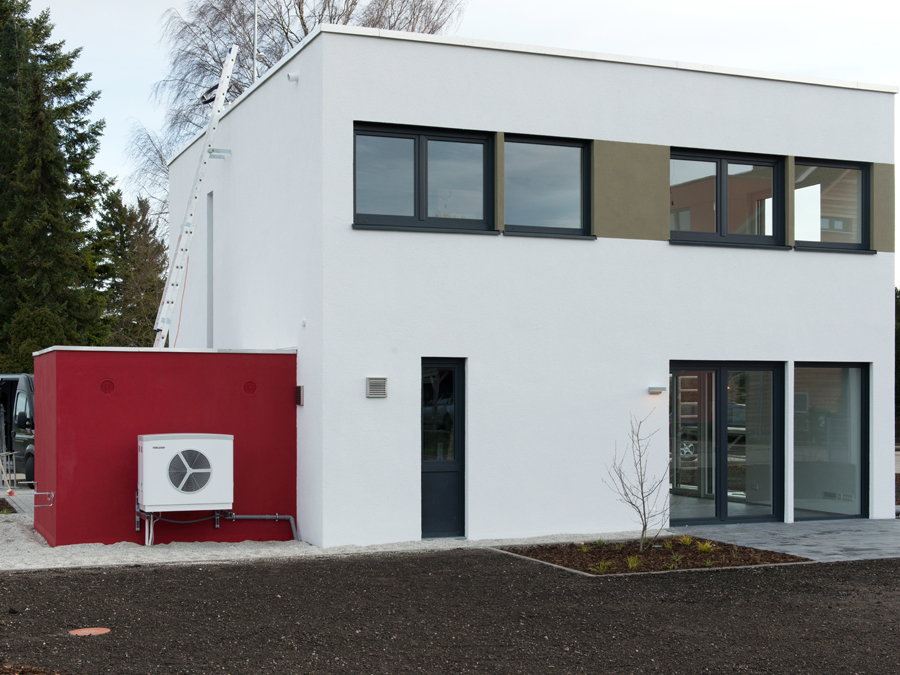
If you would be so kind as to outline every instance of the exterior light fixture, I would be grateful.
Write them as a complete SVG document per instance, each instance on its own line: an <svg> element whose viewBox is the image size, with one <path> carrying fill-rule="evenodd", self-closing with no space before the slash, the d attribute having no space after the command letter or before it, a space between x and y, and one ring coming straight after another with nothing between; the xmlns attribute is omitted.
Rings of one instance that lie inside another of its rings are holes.
<svg viewBox="0 0 900 675"><path fill-rule="evenodd" d="M661 394L666 391L666 387L662 386L652 386L648 388L649 394L653 395L657 395Z"/></svg>

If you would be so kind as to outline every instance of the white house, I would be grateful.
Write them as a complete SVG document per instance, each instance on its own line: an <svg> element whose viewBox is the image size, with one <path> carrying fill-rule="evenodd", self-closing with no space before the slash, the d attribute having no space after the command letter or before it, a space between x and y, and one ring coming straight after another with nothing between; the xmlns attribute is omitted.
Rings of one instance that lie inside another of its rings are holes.
<svg viewBox="0 0 900 675"><path fill-rule="evenodd" d="M627 445L630 416L647 419L653 473L669 472L673 524L845 517L893 518L894 87L791 77L678 63L356 28L322 26L230 107L222 119L215 145L233 151L225 160L211 160L199 206L180 323L170 333L177 347L232 349L296 348L305 404L298 408L298 520L305 539L319 546L389 542L440 536L487 538L633 530L637 521L602 481L615 449ZM175 218L182 214L202 147L198 137L171 161L171 203Z"/></svg>

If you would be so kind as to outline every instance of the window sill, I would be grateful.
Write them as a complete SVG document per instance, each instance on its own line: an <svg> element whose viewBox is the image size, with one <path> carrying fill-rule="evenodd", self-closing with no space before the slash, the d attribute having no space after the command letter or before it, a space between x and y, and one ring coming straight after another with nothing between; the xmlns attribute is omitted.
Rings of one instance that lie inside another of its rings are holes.
<svg viewBox="0 0 900 675"><path fill-rule="evenodd" d="M846 254L846 253L853 254L875 255L878 251L866 249L817 246L814 244L809 244L795 243L794 249L798 251L805 251L826 252Z"/></svg>
<svg viewBox="0 0 900 675"><path fill-rule="evenodd" d="M382 230L387 231L410 232L446 233L457 234L495 235L499 235L501 231L495 230L487 230L456 228L426 227L399 226L391 225L359 224L353 223L351 228L361 230Z"/></svg>
<svg viewBox="0 0 900 675"><path fill-rule="evenodd" d="M577 234L555 233L532 232L522 231L517 231L503 230L503 236L518 236L527 237L550 238L569 239L584 240L596 240L598 236L592 235Z"/></svg>
<svg viewBox="0 0 900 675"><path fill-rule="evenodd" d="M718 247L740 248L763 249L785 251L792 251L792 246L767 244L755 244L745 243L727 242L679 240L674 240L670 239L669 243L673 245Z"/></svg>

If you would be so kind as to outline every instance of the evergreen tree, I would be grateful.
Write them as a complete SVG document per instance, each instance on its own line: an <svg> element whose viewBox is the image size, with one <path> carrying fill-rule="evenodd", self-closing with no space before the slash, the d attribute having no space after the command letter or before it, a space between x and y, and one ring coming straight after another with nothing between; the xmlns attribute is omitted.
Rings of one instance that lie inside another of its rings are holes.
<svg viewBox="0 0 900 675"><path fill-rule="evenodd" d="M138 198L136 208L123 203L121 190L108 193L104 201L93 242L94 256L97 261L97 278L102 281L106 298L109 344L113 346L148 347L153 346L154 336L152 330L164 286L168 259L165 245L159 236L158 227L150 213L150 203L145 199Z"/></svg>
<svg viewBox="0 0 900 675"><path fill-rule="evenodd" d="M87 117L100 92L85 93L91 77L71 71L80 50L64 51L64 42L50 42L52 27L47 10L30 19L28 0L0 0L0 348L17 355L23 317L44 316L39 310L46 310L60 321L61 331L44 331L45 338L72 344L102 344L106 338L103 295L98 285L87 224L101 195L108 189L109 181L104 174L91 172L104 122L91 122ZM37 344L40 349L51 344Z"/></svg>

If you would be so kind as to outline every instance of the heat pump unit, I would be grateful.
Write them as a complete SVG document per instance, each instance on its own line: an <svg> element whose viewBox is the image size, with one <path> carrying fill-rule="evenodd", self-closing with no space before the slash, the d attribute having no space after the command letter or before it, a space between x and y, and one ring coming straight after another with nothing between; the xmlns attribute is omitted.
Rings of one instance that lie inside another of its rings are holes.
<svg viewBox="0 0 900 675"><path fill-rule="evenodd" d="M140 509L146 512L186 511L197 510L230 510L233 505L233 436L210 434L159 434L161 435L138 435L138 501Z"/></svg>

